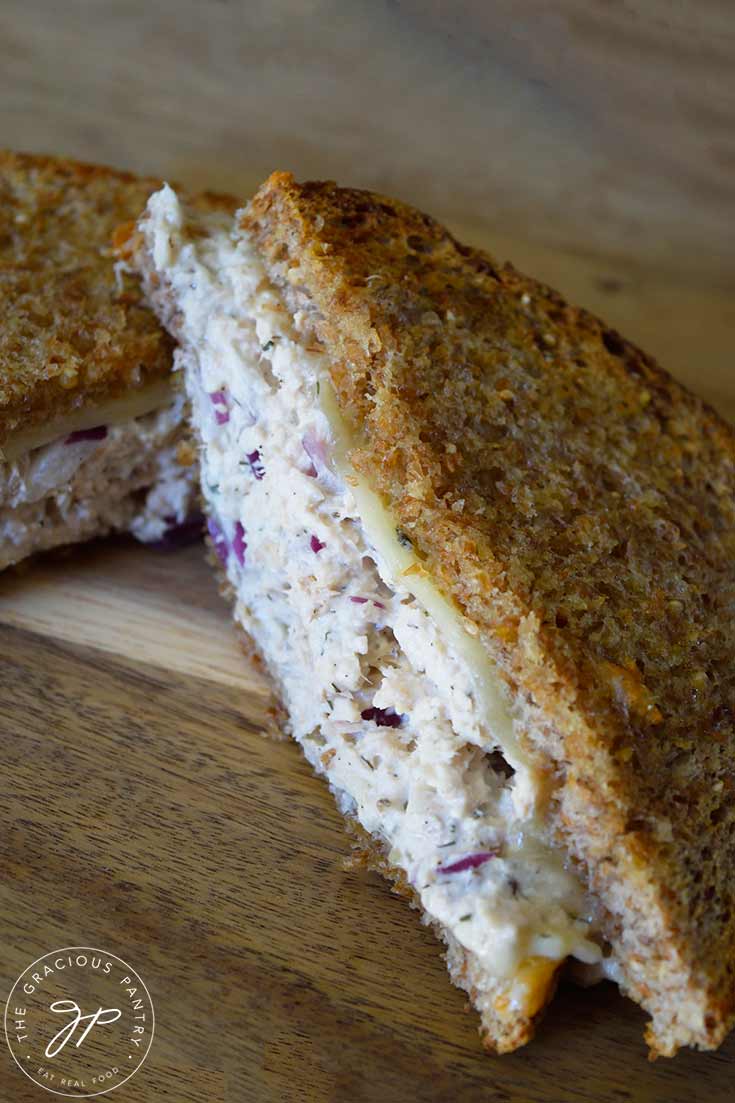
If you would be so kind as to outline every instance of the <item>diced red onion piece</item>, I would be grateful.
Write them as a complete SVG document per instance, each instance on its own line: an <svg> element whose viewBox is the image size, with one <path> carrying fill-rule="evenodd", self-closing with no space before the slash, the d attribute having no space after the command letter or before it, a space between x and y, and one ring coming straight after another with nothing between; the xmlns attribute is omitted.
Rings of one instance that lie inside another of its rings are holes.
<svg viewBox="0 0 735 1103"><path fill-rule="evenodd" d="M177 522L176 517L172 515L163 518L168 526L159 540L150 542L147 546L159 551L171 551L194 543L200 540L203 532L204 519L201 513L192 515L181 522Z"/></svg>
<svg viewBox="0 0 735 1103"><path fill-rule="evenodd" d="M326 545L325 543L320 541L316 535L312 535L310 541L310 546L313 553L318 554Z"/></svg>
<svg viewBox="0 0 735 1103"><path fill-rule="evenodd" d="M226 566L229 551L226 539L222 529L218 523L214 519L210 517L207 522L207 526L211 541L215 551L222 565Z"/></svg>
<svg viewBox="0 0 735 1103"><path fill-rule="evenodd" d="M497 857L499 855L494 851L487 851L483 852L477 852L466 856L446 866L439 866L438 872L444 874L451 874L463 872L467 870L476 868Z"/></svg>
<svg viewBox="0 0 735 1103"><path fill-rule="evenodd" d="M246 455L246 457L252 473L257 481L262 480L265 474L265 468L261 461L259 449L255 449L254 451Z"/></svg>
<svg viewBox="0 0 735 1103"><path fill-rule="evenodd" d="M382 709L372 706L361 712L361 719L368 721L373 721L378 727L391 727L395 728L401 726L404 717L391 708Z"/></svg>
<svg viewBox="0 0 735 1103"><path fill-rule="evenodd" d="M244 566L245 560L245 553L247 546L245 539L245 531L239 520L235 525L232 547L233 551L238 562L241 566Z"/></svg>
<svg viewBox="0 0 735 1103"><path fill-rule="evenodd" d="M308 477L317 478L320 474L331 477L331 472L328 463L328 448L327 443L324 439L319 437L313 432L309 431L302 437L302 445L311 462L305 473Z"/></svg>
<svg viewBox="0 0 735 1103"><path fill-rule="evenodd" d="M338 479L330 467L329 456L329 445L325 440L317 436L313 431L309 431L302 438L302 445L307 455L312 462L305 473L308 477L319 478L326 490L336 489L339 485Z"/></svg>
<svg viewBox="0 0 735 1103"><path fill-rule="evenodd" d="M212 404L217 425L221 425L226 424L229 420L229 399L226 390L218 390L209 394L210 400Z"/></svg>
<svg viewBox="0 0 735 1103"><path fill-rule="evenodd" d="M302 446L315 467L323 466L327 466L327 446L326 441L319 437L314 432L310 431L302 437Z"/></svg>
<svg viewBox="0 0 735 1103"><path fill-rule="evenodd" d="M385 610L386 606L383 603L376 600L373 600L373 604L378 608Z"/></svg>
<svg viewBox="0 0 735 1103"><path fill-rule="evenodd" d="M95 441L104 440L108 434L108 430L106 425L101 425L92 428L74 431L66 437L64 444L70 445L85 441Z"/></svg>
<svg viewBox="0 0 735 1103"><path fill-rule="evenodd" d="M369 601L367 598L359 596L351 596L350 599L351 602L357 604L365 604Z"/></svg>

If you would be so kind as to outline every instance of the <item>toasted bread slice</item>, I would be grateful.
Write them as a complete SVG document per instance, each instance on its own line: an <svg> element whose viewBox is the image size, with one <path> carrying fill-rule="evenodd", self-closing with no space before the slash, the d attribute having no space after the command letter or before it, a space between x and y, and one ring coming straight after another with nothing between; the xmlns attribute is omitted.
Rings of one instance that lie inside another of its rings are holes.
<svg viewBox="0 0 735 1103"><path fill-rule="evenodd" d="M196 494L191 465L179 463L193 457L187 446L183 395L172 392L172 343L141 299L136 283L112 257L112 235L122 222L136 220L159 181L56 158L0 151L0 453L0 568L40 550L113 530L132 530L142 539L156 541L182 524L193 507ZM201 196L197 202L209 209L233 206L230 200Z"/></svg>
<svg viewBox="0 0 735 1103"><path fill-rule="evenodd" d="M293 733L350 815L371 835L373 859L404 883L448 944L450 970L481 1012L486 1044L503 1052L527 1041L568 955L612 977L651 1014L647 1037L653 1055L717 1046L733 1021L734 731L735 449L732 430L635 347L545 286L458 242L430 217L385 197L274 174L240 216L234 235L202 227L167 190L151 199L138 260L152 302L179 340L202 451L203 486L213 544L236 595L235 616L253 637L282 691Z"/></svg>

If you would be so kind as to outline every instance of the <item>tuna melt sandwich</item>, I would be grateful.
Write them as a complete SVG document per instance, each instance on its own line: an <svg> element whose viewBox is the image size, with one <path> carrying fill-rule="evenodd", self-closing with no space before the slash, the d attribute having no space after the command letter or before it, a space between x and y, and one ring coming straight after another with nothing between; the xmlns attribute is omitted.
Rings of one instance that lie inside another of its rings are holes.
<svg viewBox="0 0 735 1103"><path fill-rule="evenodd" d="M0 151L0 570L34 553L114 531L129 531L145 543L179 539L200 526L192 517L198 496L183 393L172 386L172 342L141 299L139 286L112 256L112 234L122 221L136 219L160 182L66 160ZM204 196L197 201L205 207L228 202Z"/></svg>
<svg viewBox="0 0 735 1103"><path fill-rule="evenodd" d="M211 542L238 621L267 666L288 715L288 729L365 839L374 864L408 893L446 945L449 972L480 1013L485 1046L503 1053L527 1043L564 967L589 980L608 977L650 1014L646 1037L653 1055L673 1055L680 1046L716 1047L734 1019L735 843L735 448L732 430L632 344L540 283L457 241L433 219L389 198L276 173L238 216L194 210L166 186L153 195L137 232L127 238L150 303L177 342L200 452L201 481Z"/></svg>

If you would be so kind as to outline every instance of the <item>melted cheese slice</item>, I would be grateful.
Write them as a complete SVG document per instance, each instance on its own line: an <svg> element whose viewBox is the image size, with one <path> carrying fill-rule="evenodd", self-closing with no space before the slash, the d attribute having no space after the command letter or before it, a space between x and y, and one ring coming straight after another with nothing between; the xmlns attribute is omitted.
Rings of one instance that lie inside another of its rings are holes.
<svg viewBox="0 0 735 1103"><path fill-rule="evenodd" d="M95 405L85 406L64 416L26 430L20 430L10 436L0 450L0 462L12 462L24 454L69 434L103 425L118 425L143 416L166 405L172 398L174 386L169 376L115 398Z"/></svg>

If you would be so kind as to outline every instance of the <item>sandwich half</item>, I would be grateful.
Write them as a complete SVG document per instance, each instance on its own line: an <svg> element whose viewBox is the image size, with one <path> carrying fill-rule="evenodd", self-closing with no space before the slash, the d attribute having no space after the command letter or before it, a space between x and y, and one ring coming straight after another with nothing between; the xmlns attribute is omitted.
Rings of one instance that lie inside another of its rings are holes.
<svg viewBox="0 0 735 1103"><path fill-rule="evenodd" d="M151 304L178 344L197 437L210 540L239 622L264 661L288 714L288 728L364 839L372 861L411 897L446 944L449 972L479 1010L486 1047L505 1053L527 1042L565 967L589 981L609 977L650 1014L647 1038L653 1056L719 1045L733 1020L735 700L735 448L731 429L630 343L544 286L460 243L427 215L387 198L276 173L233 221L195 211L166 186L152 197L138 232L127 240Z"/></svg>
<svg viewBox="0 0 735 1103"><path fill-rule="evenodd" d="M194 518L198 494L184 410L186 396L172 387L172 342L142 301L138 285L112 257L112 234L123 221L136 219L160 182L83 164L46 157L0 152L0 569L39 551L116 531L129 531L145 542L176 541L200 525ZM221 201L206 196L196 202L208 209Z"/></svg>

